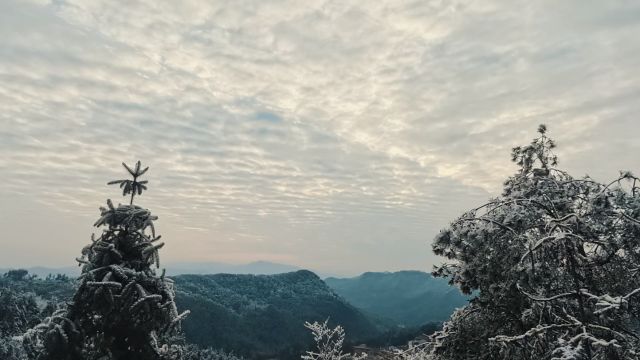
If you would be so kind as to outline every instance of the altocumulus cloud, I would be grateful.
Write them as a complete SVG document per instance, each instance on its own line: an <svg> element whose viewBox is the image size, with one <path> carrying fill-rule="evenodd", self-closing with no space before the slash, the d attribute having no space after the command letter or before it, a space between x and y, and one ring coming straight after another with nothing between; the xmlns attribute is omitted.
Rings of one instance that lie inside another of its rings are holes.
<svg viewBox="0 0 640 360"><path fill-rule="evenodd" d="M434 234L458 213L498 192L501 180L515 170L508 161L509 147L529 141L538 123L547 123L560 144L561 162L578 175L587 172L602 180L615 175L618 169L637 169L640 81L640 4L636 1L585 2L581 1L404 1L250 1L234 2L188 1L55 1L13 2L0 2L0 225L2 229L0 263L11 265L23 263L67 264L86 240L97 206L116 193L101 184L120 175L119 162L141 159L151 165L151 188L140 202L161 216L160 230L169 239L165 259L246 261L264 259L337 272L410 268L428 269L435 260L427 247Z"/></svg>

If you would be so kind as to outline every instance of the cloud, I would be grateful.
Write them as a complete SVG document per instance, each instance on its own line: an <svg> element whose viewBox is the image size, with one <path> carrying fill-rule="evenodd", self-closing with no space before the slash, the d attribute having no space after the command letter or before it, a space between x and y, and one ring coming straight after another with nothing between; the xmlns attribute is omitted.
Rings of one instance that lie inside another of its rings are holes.
<svg viewBox="0 0 640 360"><path fill-rule="evenodd" d="M24 202L39 201L43 210L62 214L91 214L107 198L118 194L102 184L121 175L118 163L140 159L150 165L150 190L140 201L161 216L160 227L170 241L165 255L168 259L230 260L285 259L296 265L347 272L378 269L427 268L436 260L427 246L435 233L461 212L498 192L503 179L515 170L508 160L510 147L529 141L538 123L547 123L558 141L561 164L578 175L588 172L603 179L635 164L639 83L640 6L631 0L606 3L497 1L478 3L459 1L376 2L365 6L358 1L311 1L177 2L77 1L3 2L0 6L0 177L7 200L0 207L7 212ZM65 262L79 251L71 241L63 245L70 255L40 261ZM11 262L26 250L26 244L0 259ZM20 230L10 223L5 225L10 235Z"/></svg>

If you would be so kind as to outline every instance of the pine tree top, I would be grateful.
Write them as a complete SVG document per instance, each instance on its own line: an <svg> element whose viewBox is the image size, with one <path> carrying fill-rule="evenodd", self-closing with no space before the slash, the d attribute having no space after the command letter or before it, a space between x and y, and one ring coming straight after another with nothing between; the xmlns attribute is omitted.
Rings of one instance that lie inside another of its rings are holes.
<svg viewBox="0 0 640 360"><path fill-rule="evenodd" d="M123 196L128 196L126 195L131 194L130 205L132 205L135 194L142 195L143 190L147 190L147 180L142 181L138 181L138 178L145 174L148 171L149 167L142 168L141 163L142 162L138 161L133 169L123 162L122 165L129 173L133 178L132 180L126 179L110 181L107 185L112 185L119 184L123 191Z"/></svg>

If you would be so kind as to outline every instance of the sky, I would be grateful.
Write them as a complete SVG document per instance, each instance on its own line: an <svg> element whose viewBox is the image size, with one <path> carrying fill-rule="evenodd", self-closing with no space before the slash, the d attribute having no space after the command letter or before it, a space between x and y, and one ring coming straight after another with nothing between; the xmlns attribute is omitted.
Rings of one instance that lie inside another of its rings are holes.
<svg viewBox="0 0 640 360"><path fill-rule="evenodd" d="M587 173L601 181L614 178L620 169L640 171L640 117L640 1L360 1L338 0L146 1L2 0L0 10L0 266L69 266L96 229L92 226L107 198L123 201L118 190L105 182L125 176L120 162L149 164L149 189L137 202L159 216L156 227L167 243L160 256L163 261L214 261L234 263L267 260L337 274L407 269L427 270L444 260L432 254L429 245L436 234L459 215L500 193L502 181L517 170L510 160L510 148L530 142L539 123L545 123L558 144L559 165L578 177Z"/></svg>

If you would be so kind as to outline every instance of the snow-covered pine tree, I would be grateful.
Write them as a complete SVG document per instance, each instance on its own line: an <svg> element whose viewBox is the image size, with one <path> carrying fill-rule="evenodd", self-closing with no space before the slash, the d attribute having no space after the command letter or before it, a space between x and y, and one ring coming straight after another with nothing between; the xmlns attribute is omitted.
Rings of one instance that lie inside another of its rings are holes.
<svg viewBox="0 0 640 360"><path fill-rule="evenodd" d="M513 148L512 159L519 167L519 171L505 182L502 196L464 214L438 235L433 244L434 252L452 261L436 268L433 274L447 277L465 292L478 294L468 306L457 311L434 338L436 359L638 359L640 355L640 216L640 179L625 171L612 183L602 184L590 178L576 179L556 167L557 159L553 153L555 143L547 137L545 125L540 125L538 137L528 146Z"/></svg>
<svg viewBox="0 0 640 360"><path fill-rule="evenodd" d="M131 359L150 360L174 358L180 354L179 350L166 343L187 312L179 314L174 301L173 282L162 274L158 276L153 267L159 268L158 250L164 245L155 233L153 222L157 219L149 210L134 204L134 198L147 189L147 181L139 179L149 168L142 169L140 161L133 167L122 164L133 179L110 181L109 185L120 184L123 196L130 196L127 204L114 205L111 200L107 200L107 206L100 208L101 215L94 225L104 228L100 237L92 236L92 242L82 249L82 257L76 260L83 266L77 291L65 308L57 312L25 335L25 344L35 353L40 351L39 360L120 360Z"/></svg>

